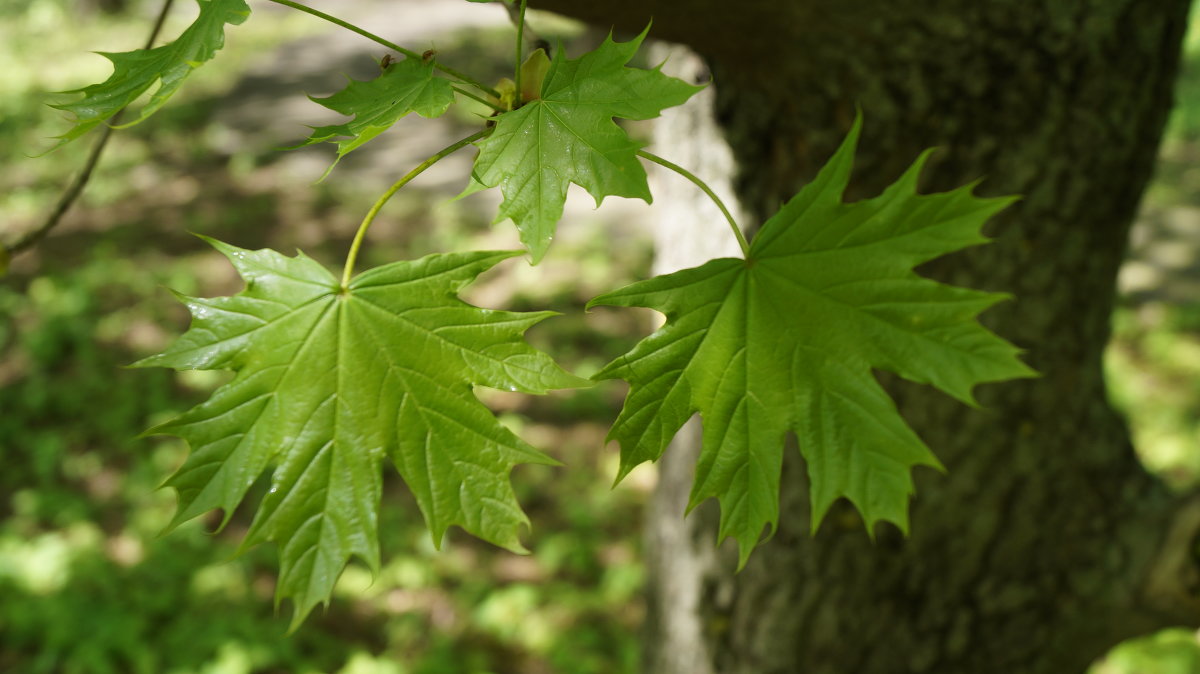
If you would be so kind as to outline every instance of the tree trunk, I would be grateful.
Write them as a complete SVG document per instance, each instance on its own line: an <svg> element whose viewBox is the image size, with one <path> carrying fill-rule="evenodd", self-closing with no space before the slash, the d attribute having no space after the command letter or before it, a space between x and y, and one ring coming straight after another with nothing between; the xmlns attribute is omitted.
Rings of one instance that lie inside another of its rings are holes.
<svg viewBox="0 0 1200 674"><path fill-rule="evenodd" d="M720 515L715 503L705 503L684 520L694 468L699 455L701 434L698 419L692 419L681 429L659 463L659 482L650 502L645 539L646 556L652 579L647 596L648 611L643 672L712 674L706 630L700 619L708 579L718 568L726 572L736 557L722 564L713 541ZM650 173L655 200L655 275L701 265L711 258L740 256L738 245L719 209L690 183L664 169L654 166ZM716 92L710 87L698 94L686 105L666 110L654 130L655 151L688 168L704 180L734 212L738 222L748 221L732 191L734 159L711 115ZM707 82L711 77L703 60L682 47L658 48L650 55L653 62L664 62L665 73L695 83Z"/></svg>
<svg viewBox="0 0 1200 674"><path fill-rule="evenodd" d="M767 673L1078 672L1118 641L1169 624L1197 624L1200 617L1192 543L1200 527L1200 503L1174 498L1139 466L1122 420L1107 405L1101 364L1118 270L1141 192L1148 180L1170 102L1188 0L1110 0L885 2L881 0L723 3L712 0L618 0L589 4L547 0L538 4L598 21L639 29L653 13L655 35L687 42L707 58L717 82L715 112L741 169L734 182L744 205L760 221L797 190L833 152L860 107L866 119L850 199L877 194L926 147L941 146L925 173L926 191L945 190L983 176L980 195L1021 194L1025 198L989 224L996 242L924 266L921 273L946 282L1016 295L983 316L984 323L1020 347L1042 378L984 386L977 393L986 411L972 410L931 389L884 377L903 414L947 466L948 474L918 469L910 538L883 524L871 543L852 507L834 507L816 536L810 538L807 481L799 452L786 453L779 530L735 577L727 556L712 552L716 525L702 510L685 524L680 507L658 507L689 484L693 468L673 455L666 462L651 526L660 543L651 557L654 584L649 670L655 674ZM675 658L679 649L699 649L691 660Z"/></svg>

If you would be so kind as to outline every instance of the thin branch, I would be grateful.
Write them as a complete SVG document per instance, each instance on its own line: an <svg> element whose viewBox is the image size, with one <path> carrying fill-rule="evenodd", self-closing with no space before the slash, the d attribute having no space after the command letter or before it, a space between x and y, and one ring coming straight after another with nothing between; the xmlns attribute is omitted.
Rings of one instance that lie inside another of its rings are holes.
<svg viewBox="0 0 1200 674"><path fill-rule="evenodd" d="M7 249L8 254L16 254L31 247L39 241L53 228L59 223L65 214L82 193L90 178L112 134L114 128L119 122L124 108L112 116L102 130L100 135L94 143L82 169L63 193L52 211L41 224L18 237ZM174 0L164 0L163 4L143 49L152 48L160 33Z"/></svg>
<svg viewBox="0 0 1200 674"><path fill-rule="evenodd" d="M305 5L289 0L268 0L274 3L289 7L332 23L369 39L379 44L402 54L409 58L422 59L421 54L394 43L355 25ZM497 98L501 97L497 91L462 72L434 60L434 68Z"/></svg>
<svg viewBox="0 0 1200 674"><path fill-rule="evenodd" d="M744 235L729 210L721 200L706 183L686 169L663 158L643 150L638 150L637 155L643 158L673 171L686 178L702 190L716 205L725 217L737 240L744 258L749 258L749 245Z"/></svg>
<svg viewBox="0 0 1200 674"><path fill-rule="evenodd" d="M461 140L445 148L424 161L396 182L378 199L365 216L358 229L353 240L346 260L341 284L343 289L348 288L358 254L367 231L382 208L396 192L437 162L456 151L490 134L492 129L485 129Z"/></svg>

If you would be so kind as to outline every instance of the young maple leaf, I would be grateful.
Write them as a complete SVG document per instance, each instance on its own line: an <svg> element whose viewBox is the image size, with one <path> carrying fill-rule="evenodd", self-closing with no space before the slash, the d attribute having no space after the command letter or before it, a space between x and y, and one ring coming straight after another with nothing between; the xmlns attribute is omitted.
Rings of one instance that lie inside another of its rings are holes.
<svg viewBox="0 0 1200 674"><path fill-rule="evenodd" d="M200 10L198 17L175 41L151 49L117 53L99 53L113 63L113 73L104 82L64 93L83 93L83 98L76 101L51 106L72 113L75 117L73 128L59 137L58 147L85 134L133 102L157 82L161 83L137 118L124 126L140 122L158 110L182 85L191 72L213 57L224 44L224 24L239 25L250 15L250 9L244 0L197 0Z"/></svg>
<svg viewBox="0 0 1200 674"><path fill-rule="evenodd" d="M313 101L342 114L355 117L351 121L336 125L314 127L312 135L296 148L327 141L339 136L350 137L338 141L338 159L325 171L326 176L342 157L385 131L411 111L427 118L433 118L442 115L454 101L453 89L449 81L433 75L433 62L424 63L421 59L407 58L399 62L389 65L379 77L368 81L351 80L345 89L325 98L312 98Z"/></svg>
<svg viewBox="0 0 1200 674"><path fill-rule="evenodd" d="M795 432L808 467L814 531L834 500L844 496L859 509L870 532L878 520L889 520L907 532L907 505L914 488L909 474L913 465L941 466L935 457L904 421L870 370L875 367L937 388L972 406L974 384L1035 375L1016 357L1019 350L979 325L976 315L1007 296L944 285L914 274L915 265L986 240L979 231L984 222L1014 199L974 197L970 185L943 194L917 195L917 177L929 153L923 154L899 180L876 198L848 204L842 202L860 126L858 121L819 176L766 222L754 239L747 259L718 259L694 268L650 279L595 298L589 305L644 306L666 314L667 325L597 373L595 379L623 378L631 384L626 403L608 437L621 443L621 478L640 462L657 460L682 424L697 410L703 421L703 446L688 507L717 496L723 508L719 538L736 537L743 565L768 525L772 534L777 523L783 440L788 430Z"/></svg>
<svg viewBox="0 0 1200 674"><path fill-rule="evenodd" d="M517 313L476 308L457 299L456 292L482 272L519 252L473 252L429 256L416 261L397 262L362 273L344 290L325 268L301 254L291 259L271 250L249 251L210 240L234 265L248 286L237 296L208 299L183 298L193 315L192 327L164 353L140 361L137 366L235 370L236 377L195 408L149 432L174 434L188 441L192 454L166 484L178 490L178 509L170 527L219 507L226 523L254 481L273 463L272 486L257 511L243 547L270 540L279 544L281 565L277 596L295 602L294 628L316 604L327 601L335 581L352 555L378 570L377 512L381 490L380 460L388 456L412 491L437 545L451 524L509 550L523 551L517 533L529 522L515 498L507 476L517 463L555 463L506 429L472 393L473 385L535 393L583 384L522 340L523 332L553 312Z"/></svg>
<svg viewBox="0 0 1200 674"><path fill-rule="evenodd" d="M664 108L680 105L701 88L652 70L626 67L644 38L645 32L627 43L617 43L609 36L599 48L576 59L565 59L562 49L556 51L538 98L497 117L494 132L478 143L481 149L475 163L473 181L485 187L500 187L504 198L495 221L512 218L535 263L544 256L562 213L569 182L585 187L599 205L605 196L635 197L651 202L645 171L635 155L640 147L612 119L616 117L640 121L658 116Z"/></svg>

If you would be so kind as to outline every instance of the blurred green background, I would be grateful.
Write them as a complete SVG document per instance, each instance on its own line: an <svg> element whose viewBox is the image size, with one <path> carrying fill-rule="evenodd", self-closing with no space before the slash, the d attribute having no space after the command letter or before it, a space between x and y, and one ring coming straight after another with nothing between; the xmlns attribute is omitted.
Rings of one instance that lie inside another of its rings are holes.
<svg viewBox="0 0 1200 674"><path fill-rule="evenodd" d="M198 295L233 294L240 284L223 259L188 232L213 236L243 247L299 248L330 265L339 264L358 220L377 194L407 167L470 130L481 110L468 107L426 127L414 119L345 159L324 183L313 184L334 155L331 146L279 152L308 134L305 127L333 121L302 94L326 95L341 86L341 72L365 80L384 50L295 12L271 11L256 2L257 17L230 31L226 48L150 121L117 134L87 192L51 238L18 259L0 285L0 673L242 673L257 672L580 674L637 671L639 628L643 617L640 521L654 471L642 467L612 491L617 454L602 441L624 393L617 385L537 397L482 390L480 396L526 439L561 460L566 467L522 467L513 474L518 495L534 523L529 556L515 556L452 530L441 551L434 550L417 509L392 469L387 469L380 524L384 566L376 579L358 565L346 570L328 610L318 610L293 636L285 636L289 607L273 607L275 552L268 546L234 557L254 508L243 507L224 531L214 534L215 515L190 522L168 536L157 536L173 512L174 494L156 488L181 462L187 449L176 439L138 434L197 403L225 379L219 373L124 369L125 365L164 347L187 327L187 313L166 289ZM1148 193L1125 272L1108 366L1114 402L1125 409L1146 464L1182 490L1200 479L1200 116L1200 31L1194 29L1157 180ZM104 79L108 62L83 50L128 50L142 43L158 0L0 0L0 236L36 224L84 158L91 138L35 160L68 127L47 94ZM582 311L587 298L647 274L651 255L644 207L612 199L600 210L574 199L549 258L535 270L519 259L506 263L468 290L468 299L486 306L561 311L529 333L532 342L555 353L567 368L586 376L649 330L650 316ZM515 248L514 228L489 226L495 198L484 194L455 202L470 157L467 152L424 176L390 203L372 235L360 267L452 248ZM336 11L415 49L436 48L448 63L495 80L504 74L511 32L502 10L447 0L407 4L423 21L368 2L343 2ZM1200 647L1193 632L1179 628L1122 645L1094 668L1094 674L1200 673ZM596 36L569 22L536 15L531 25L572 45ZM195 12L191 2L179 2L163 35L175 36Z"/></svg>

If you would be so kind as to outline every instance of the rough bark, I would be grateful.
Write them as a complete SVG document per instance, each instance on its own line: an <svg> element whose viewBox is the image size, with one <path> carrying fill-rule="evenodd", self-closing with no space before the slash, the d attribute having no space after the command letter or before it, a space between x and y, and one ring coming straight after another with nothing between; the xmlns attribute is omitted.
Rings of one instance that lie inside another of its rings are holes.
<svg viewBox="0 0 1200 674"><path fill-rule="evenodd" d="M1170 103L1188 0L1111 0L886 2L882 0L724 3L713 0L618 0L588 4L546 0L537 4L597 21L637 29L653 14L655 35L689 43L708 59L717 81L716 113L741 168L735 183L744 204L761 219L812 175L843 135L859 105L866 119L852 198L878 193L926 146L944 147L927 170L925 187L933 192L986 176L978 192L1026 196L989 226L996 242L928 265L921 272L949 283L1013 293L1017 299L987 312L983 322L1024 348L1041 379L981 387L982 412L971 410L932 390L887 378L904 415L949 468L945 475L919 470L909 539L882 525L872 545L851 507L835 508L814 538L810 536L806 476L798 451L785 459L780 529L736 577L724 557L693 543L697 535L712 541L715 528L704 514L686 523L670 507L656 507L652 526L660 544L651 560L658 587L694 581L695 609L658 590L650 602L657 631L648 663L655 674L714 673L1078 672L1117 641L1169 624L1196 624L1200 616L1192 544L1200 521L1196 500L1173 497L1138 465L1122 420L1107 405L1101 366L1119 263ZM691 468L682 461L665 461L659 505L691 480ZM694 647L699 633L705 653L690 661L670 657L670 651Z"/></svg>

